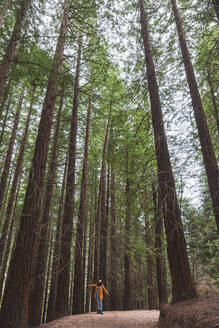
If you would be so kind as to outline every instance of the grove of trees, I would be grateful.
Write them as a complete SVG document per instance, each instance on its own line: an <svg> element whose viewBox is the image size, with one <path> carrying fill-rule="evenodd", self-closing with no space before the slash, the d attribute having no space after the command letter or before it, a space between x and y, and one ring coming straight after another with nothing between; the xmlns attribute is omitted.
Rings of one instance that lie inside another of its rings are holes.
<svg viewBox="0 0 219 328"><path fill-rule="evenodd" d="M95 0L89 1L1 0L0 5L0 257L0 328L28 328L71 314L81 314L95 310L95 302L88 284L102 277L110 295L103 300L105 310L158 309L165 303L188 300L205 294L205 287L199 288L203 281L211 282L211 294L217 294L219 286L219 171L218 167L219 149L219 72L218 68L219 4L217 0L169 0L161 1L141 0L135 1Z"/></svg>

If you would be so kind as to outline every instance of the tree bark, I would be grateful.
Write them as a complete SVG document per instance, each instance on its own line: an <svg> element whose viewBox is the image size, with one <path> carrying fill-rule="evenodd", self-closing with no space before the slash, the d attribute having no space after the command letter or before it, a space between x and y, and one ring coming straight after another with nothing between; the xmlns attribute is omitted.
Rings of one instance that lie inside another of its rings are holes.
<svg viewBox="0 0 219 328"><path fill-rule="evenodd" d="M1 146L4 136L5 129L8 118L8 115L11 103L12 97L12 92L9 97L8 103L7 103L6 107L6 111L4 117L4 118L1 129L0 140L0 146Z"/></svg>
<svg viewBox="0 0 219 328"><path fill-rule="evenodd" d="M64 88L62 91L57 118L52 150L51 155L51 159L48 172L48 179L46 184L41 225L40 238L37 258L35 274L33 279L30 296L29 305L29 326L39 326L41 323L41 318L42 310L45 279L44 280L46 269L49 245L48 233L50 222L50 212L53 196L53 189L56 179L57 164L58 142L60 130L60 126L61 116L63 106L64 94Z"/></svg>
<svg viewBox="0 0 219 328"><path fill-rule="evenodd" d="M21 4L21 7L17 15L17 17L11 37L1 64L0 69L0 101L2 97L4 92L5 86L9 71L12 60L13 61L15 53L16 48L21 38L22 26L24 22L26 14L31 4L32 0L23 0Z"/></svg>
<svg viewBox="0 0 219 328"><path fill-rule="evenodd" d="M164 304L168 303L167 287L166 274L166 269L165 262L163 254L163 223L157 194L154 182L152 184L153 203L154 207L155 227L155 241L156 259L156 263L157 271L156 269L157 277L158 296L159 302L159 309Z"/></svg>
<svg viewBox="0 0 219 328"><path fill-rule="evenodd" d="M117 272L118 268L117 261L118 254L117 233L116 211L115 187L115 180L114 165L112 157L111 160L111 188L110 192L111 198L111 216L110 243L110 276L111 290L110 294L111 306L111 310L113 311L118 310L119 305L118 302L119 297L118 296Z"/></svg>
<svg viewBox="0 0 219 328"><path fill-rule="evenodd" d="M12 155L16 137L16 135L18 127L20 114L24 96L24 90L22 90L20 97L19 102L15 115L14 123L7 153L6 159L4 164L4 168L2 174L0 184L0 211L1 211L5 193L5 188L6 190L8 176L10 168Z"/></svg>
<svg viewBox="0 0 219 328"><path fill-rule="evenodd" d="M191 96L193 108L201 146L206 173L207 176L209 189L213 206L213 209L216 221L217 228L219 233L219 170L208 127L205 114L202 103L191 60L183 27L179 11L175 0L171 0L174 15L178 33L179 40L183 61L185 68L186 74Z"/></svg>
<svg viewBox="0 0 219 328"><path fill-rule="evenodd" d="M84 273L82 270L82 261L83 239L85 224L87 212L87 189L88 167L89 141L90 135L90 128L91 114L92 102L93 90L91 90L87 114L86 130L84 152L83 164L82 175L81 186L78 216L77 228L75 246L75 261L74 278L73 301L73 306L72 313L77 314L84 313L83 308L83 295L84 291L83 287L84 277Z"/></svg>
<svg viewBox="0 0 219 328"><path fill-rule="evenodd" d="M67 177L66 192L64 209L62 230L61 245L61 250L57 288L56 308L55 313L56 318L71 314L70 304L69 300L70 278L71 249L72 239L73 214L74 210L74 201L75 179L76 152L77 136L78 107L79 89L80 68L81 60L82 38L80 35L78 46L78 55L77 60L75 81L74 88L74 94L72 114L71 123L69 144L68 157L68 166Z"/></svg>
<svg viewBox="0 0 219 328"><path fill-rule="evenodd" d="M1 7L0 8L0 29L2 25L3 25L6 14L10 6L11 2L11 0L4 0L4 1Z"/></svg>
<svg viewBox="0 0 219 328"><path fill-rule="evenodd" d="M141 31L143 40L147 73L148 85L151 107L152 117L152 121L154 132L155 145L158 173L158 178L161 198L161 202L164 218L167 241L167 249L172 282L172 301L174 302L181 301L195 297L196 293L193 280L191 275L184 234L181 220L181 216L177 199L174 181L165 132L158 87L156 77L148 28L147 23L146 13L143 0L139 0L141 27Z"/></svg>
<svg viewBox="0 0 219 328"><path fill-rule="evenodd" d="M58 268L60 256L61 244L61 238L62 220L62 216L64 201L65 190L66 184L67 168L68 162L68 158L67 156L64 171L62 186L61 194L59 204L58 216L57 221L56 233L54 250L53 259L51 278L50 289L48 304L47 312L47 316L46 320L47 322L52 321L55 317L55 309L57 293Z"/></svg>
<svg viewBox="0 0 219 328"><path fill-rule="evenodd" d="M129 157L129 153L127 149L126 151L126 195L125 193L126 201L126 210L125 231L125 266L124 271L125 269L124 285L123 306L123 310L130 310L131 308L131 268L130 247L130 242L131 220L131 205L130 192L131 194L130 187L130 174Z"/></svg>
<svg viewBox="0 0 219 328"><path fill-rule="evenodd" d="M37 242L39 233L39 228L41 207L48 150L50 136L54 109L57 93L58 81L57 77L61 70L67 25L68 12L69 8L68 1L66 0L64 7L64 11L57 45L54 57L53 64L49 79L40 122L33 156L32 165L29 176L26 192L15 249L8 273L6 285L0 316L0 327L28 328L28 309L30 289L33 271L36 261Z"/></svg>
<svg viewBox="0 0 219 328"><path fill-rule="evenodd" d="M147 282L148 302L148 308L149 310L153 310L157 309L157 299L156 290L157 290L155 282L155 259L153 254L151 253L154 251L153 238L152 236L153 234L152 228L149 222L149 218L145 216L145 230L146 250L147 271Z"/></svg>

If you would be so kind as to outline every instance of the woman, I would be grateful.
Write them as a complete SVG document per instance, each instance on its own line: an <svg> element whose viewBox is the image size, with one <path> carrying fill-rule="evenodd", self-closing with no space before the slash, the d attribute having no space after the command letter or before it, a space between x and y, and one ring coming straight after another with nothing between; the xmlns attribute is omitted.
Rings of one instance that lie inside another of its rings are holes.
<svg viewBox="0 0 219 328"><path fill-rule="evenodd" d="M108 295L108 291L106 289L103 284L103 280L100 278L96 284L91 284L87 286L91 287L95 287L94 298L96 298L97 302L97 314L103 314L102 310L103 306L103 292Z"/></svg>

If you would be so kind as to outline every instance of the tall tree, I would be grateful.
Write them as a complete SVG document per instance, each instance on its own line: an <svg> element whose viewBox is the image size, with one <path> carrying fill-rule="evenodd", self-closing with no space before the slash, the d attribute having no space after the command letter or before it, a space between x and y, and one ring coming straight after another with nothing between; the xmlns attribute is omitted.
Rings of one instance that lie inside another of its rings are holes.
<svg viewBox="0 0 219 328"><path fill-rule="evenodd" d="M43 205L43 212L42 214L39 246L37 258L36 267L31 289L29 305L29 322L30 326L37 326L41 324L41 319L43 300L44 289L46 272L46 268L49 245L49 238L48 240L50 221L50 211L52 203L53 195L53 190L56 180L57 162L58 142L60 130L60 126L61 116L63 106L64 94L64 88L62 88L60 102L57 117L52 149L47 181L45 189L45 193Z"/></svg>
<svg viewBox="0 0 219 328"><path fill-rule="evenodd" d="M28 10L31 4L32 0L24 0L21 2L21 6L18 11L17 16L12 34L10 39L4 56L0 67L0 101L2 97L4 92L5 86L7 79L11 63L13 61L15 53L16 48L21 38L23 24ZM6 0L5 3L7 3Z"/></svg>
<svg viewBox="0 0 219 328"><path fill-rule="evenodd" d="M148 87L150 99L152 117L152 121L154 132L155 145L158 173L158 178L161 198L161 202L164 218L167 240L167 248L172 284L172 301L175 302L195 297L196 293L194 284L190 270L189 262L186 247L186 243L181 220L181 216L178 203L170 159L166 137L161 106L158 86L156 76L147 21L147 18L143 0L139 0L141 30L143 41L147 73Z"/></svg>
<svg viewBox="0 0 219 328"><path fill-rule="evenodd" d="M202 103L194 71L187 44L185 33L179 11L177 5L176 0L171 0L172 7L174 15L178 33L179 40L183 61L185 68L186 74L191 96L194 113L195 118L199 136L204 163L208 181L209 189L213 206L213 209L216 221L218 231L219 233L219 170L208 127L205 114Z"/></svg>
<svg viewBox="0 0 219 328"><path fill-rule="evenodd" d="M159 307L161 308L162 305L168 303L167 287L166 274L166 268L163 253L164 255L163 246L163 223L161 210L159 202L159 197L156 190L154 181L153 183L152 181L152 188L153 206L154 210L155 226L155 242L156 260L156 264L157 270L156 268L157 280L157 287L158 291Z"/></svg>
<svg viewBox="0 0 219 328"><path fill-rule="evenodd" d="M67 170L68 158L67 156L65 163L62 185L61 193L59 202L59 206L57 219L56 232L55 243L53 255L53 259L51 277L50 289L48 302L47 315L46 321L48 322L53 320L55 317L55 310L57 291L57 290L58 268L60 255L61 243L61 237L62 219L64 200L66 182Z"/></svg>
<svg viewBox="0 0 219 328"><path fill-rule="evenodd" d="M47 87L47 91L45 97L33 156L32 165L29 176L24 203L22 211L16 246L11 263L9 268L4 296L0 316L0 327L7 328L11 326L15 328L24 328L28 327L28 311L29 297L32 275L36 260L36 255L41 206L48 149L55 103L58 85L58 76L61 70L65 40L67 29L69 6L69 1L65 0L64 9L60 31L53 62L53 66L50 75Z"/></svg>
<svg viewBox="0 0 219 328"><path fill-rule="evenodd" d="M77 314L84 313L83 295L84 291L83 287L84 275L82 261L83 239L85 224L87 213L87 189L88 167L89 141L90 135L90 127L91 115L92 101L93 91L91 88L91 91L88 108L87 115L86 130L84 152L83 163L81 184L80 199L79 204L78 217L76 237L75 246L75 261L74 278L73 301L73 314Z"/></svg>
<svg viewBox="0 0 219 328"><path fill-rule="evenodd" d="M124 283L124 287L123 306L123 310L130 310L131 308L131 264L130 247L130 243L131 221L131 193L130 186L131 182L130 179L130 175L131 169L129 163L130 161L128 148L126 151L126 188L125 192L126 202L125 206L126 210L125 225L125 259L124 268L125 272Z"/></svg>
<svg viewBox="0 0 219 328"><path fill-rule="evenodd" d="M75 80L74 87L74 93L70 133L68 155L68 167L67 174L66 191L64 208L62 229L61 244L61 251L60 258L58 279L57 284L57 293L56 304L55 317L61 317L67 315L71 313L69 300L70 278L71 247L72 241L73 214L74 210L74 202L75 180L76 151L78 117L79 85L81 63L82 41L82 37L79 35L78 49Z"/></svg>

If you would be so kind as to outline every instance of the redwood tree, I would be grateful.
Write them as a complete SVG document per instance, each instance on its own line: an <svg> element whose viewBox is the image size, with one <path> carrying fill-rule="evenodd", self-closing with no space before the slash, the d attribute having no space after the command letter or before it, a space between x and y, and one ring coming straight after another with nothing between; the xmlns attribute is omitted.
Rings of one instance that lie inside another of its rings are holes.
<svg viewBox="0 0 219 328"><path fill-rule="evenodd" d="M87 211L87 187L88 165L89 143L90 134L90 130L91 112L92 102L93 90L91 90L87 114L86 130L84 152L83 163L81 184L80 199L79 204L78 217L76 237L75 246L75 261L74 278L73 301L73 314L77 314L84 313L84 303L83 305L84 298L83 296L84 292L83 285L84 278L85 280L82 264L83 237L86 219Z"/></svg>
<svg viewBox="0 0 219 328"><path fill-rule="evenodd" d="M36 260L36 255L38 234L40 219L40 214L43 190L45 173L48 150L51 129L54 109L57 93L58 81L57 79L62 65L63 55L67 25L69 6L68 0L65 1L64 8L64 12L60 29L60 32L53 62L53 66L50 74L38 131L31 168L28 181L24 203L22 211L16 245L12 260L9 268L0 316L0 327L7 328L11 326L15 328L28 328L28 311L29 297L32 275Z"/></svg>
<svg viewBox="0 0 219 328"><path fill-rule="evenodd" d="M179 11L177 5L176 0L171 0L174 15L178 33L179 40L183 61L185 68L186 74L191 96L193 109L199 136L203 157L208 183L210 193L215 217L218 231L219 233L219 170L208 127L206 118L201 99L192 63L186 40L185 33Z"/></svg>
<svg viewBox="0 0 219 328"><path fill-rule="evenodd" d="M159 93L159 90L156 77L149 33L146 13L144 5L144 0L139 0L141 30L143 41L147 74L148 87L150 99L155 145L158 173L158 177L161 199L161 204L164 218L167 240L167 249L172 282L172 301L174 302L192 298L196 296L194 284L190 270L189 262L186 247L186 243L183 230L180 211L176 194L175 186L170 159L165 131Z"/></svg>
<svg viewBox="0 0 219 328"><path fill-rule="evenodd" d="M64 208L62 229L61 244L61 251L59 265L59 269L57 285L57 295L56 302L55 317L61 317L67 315L71 313L69 302L70 278L71 247L72 241L73 213L74 209L74 201L75 179L76 151L78 116L79 83L81 59L82 41L81 35L79 38L76 71L74 87L74 93L70 133L68 153L68 165L67 174L66 191Z"/></svg>

